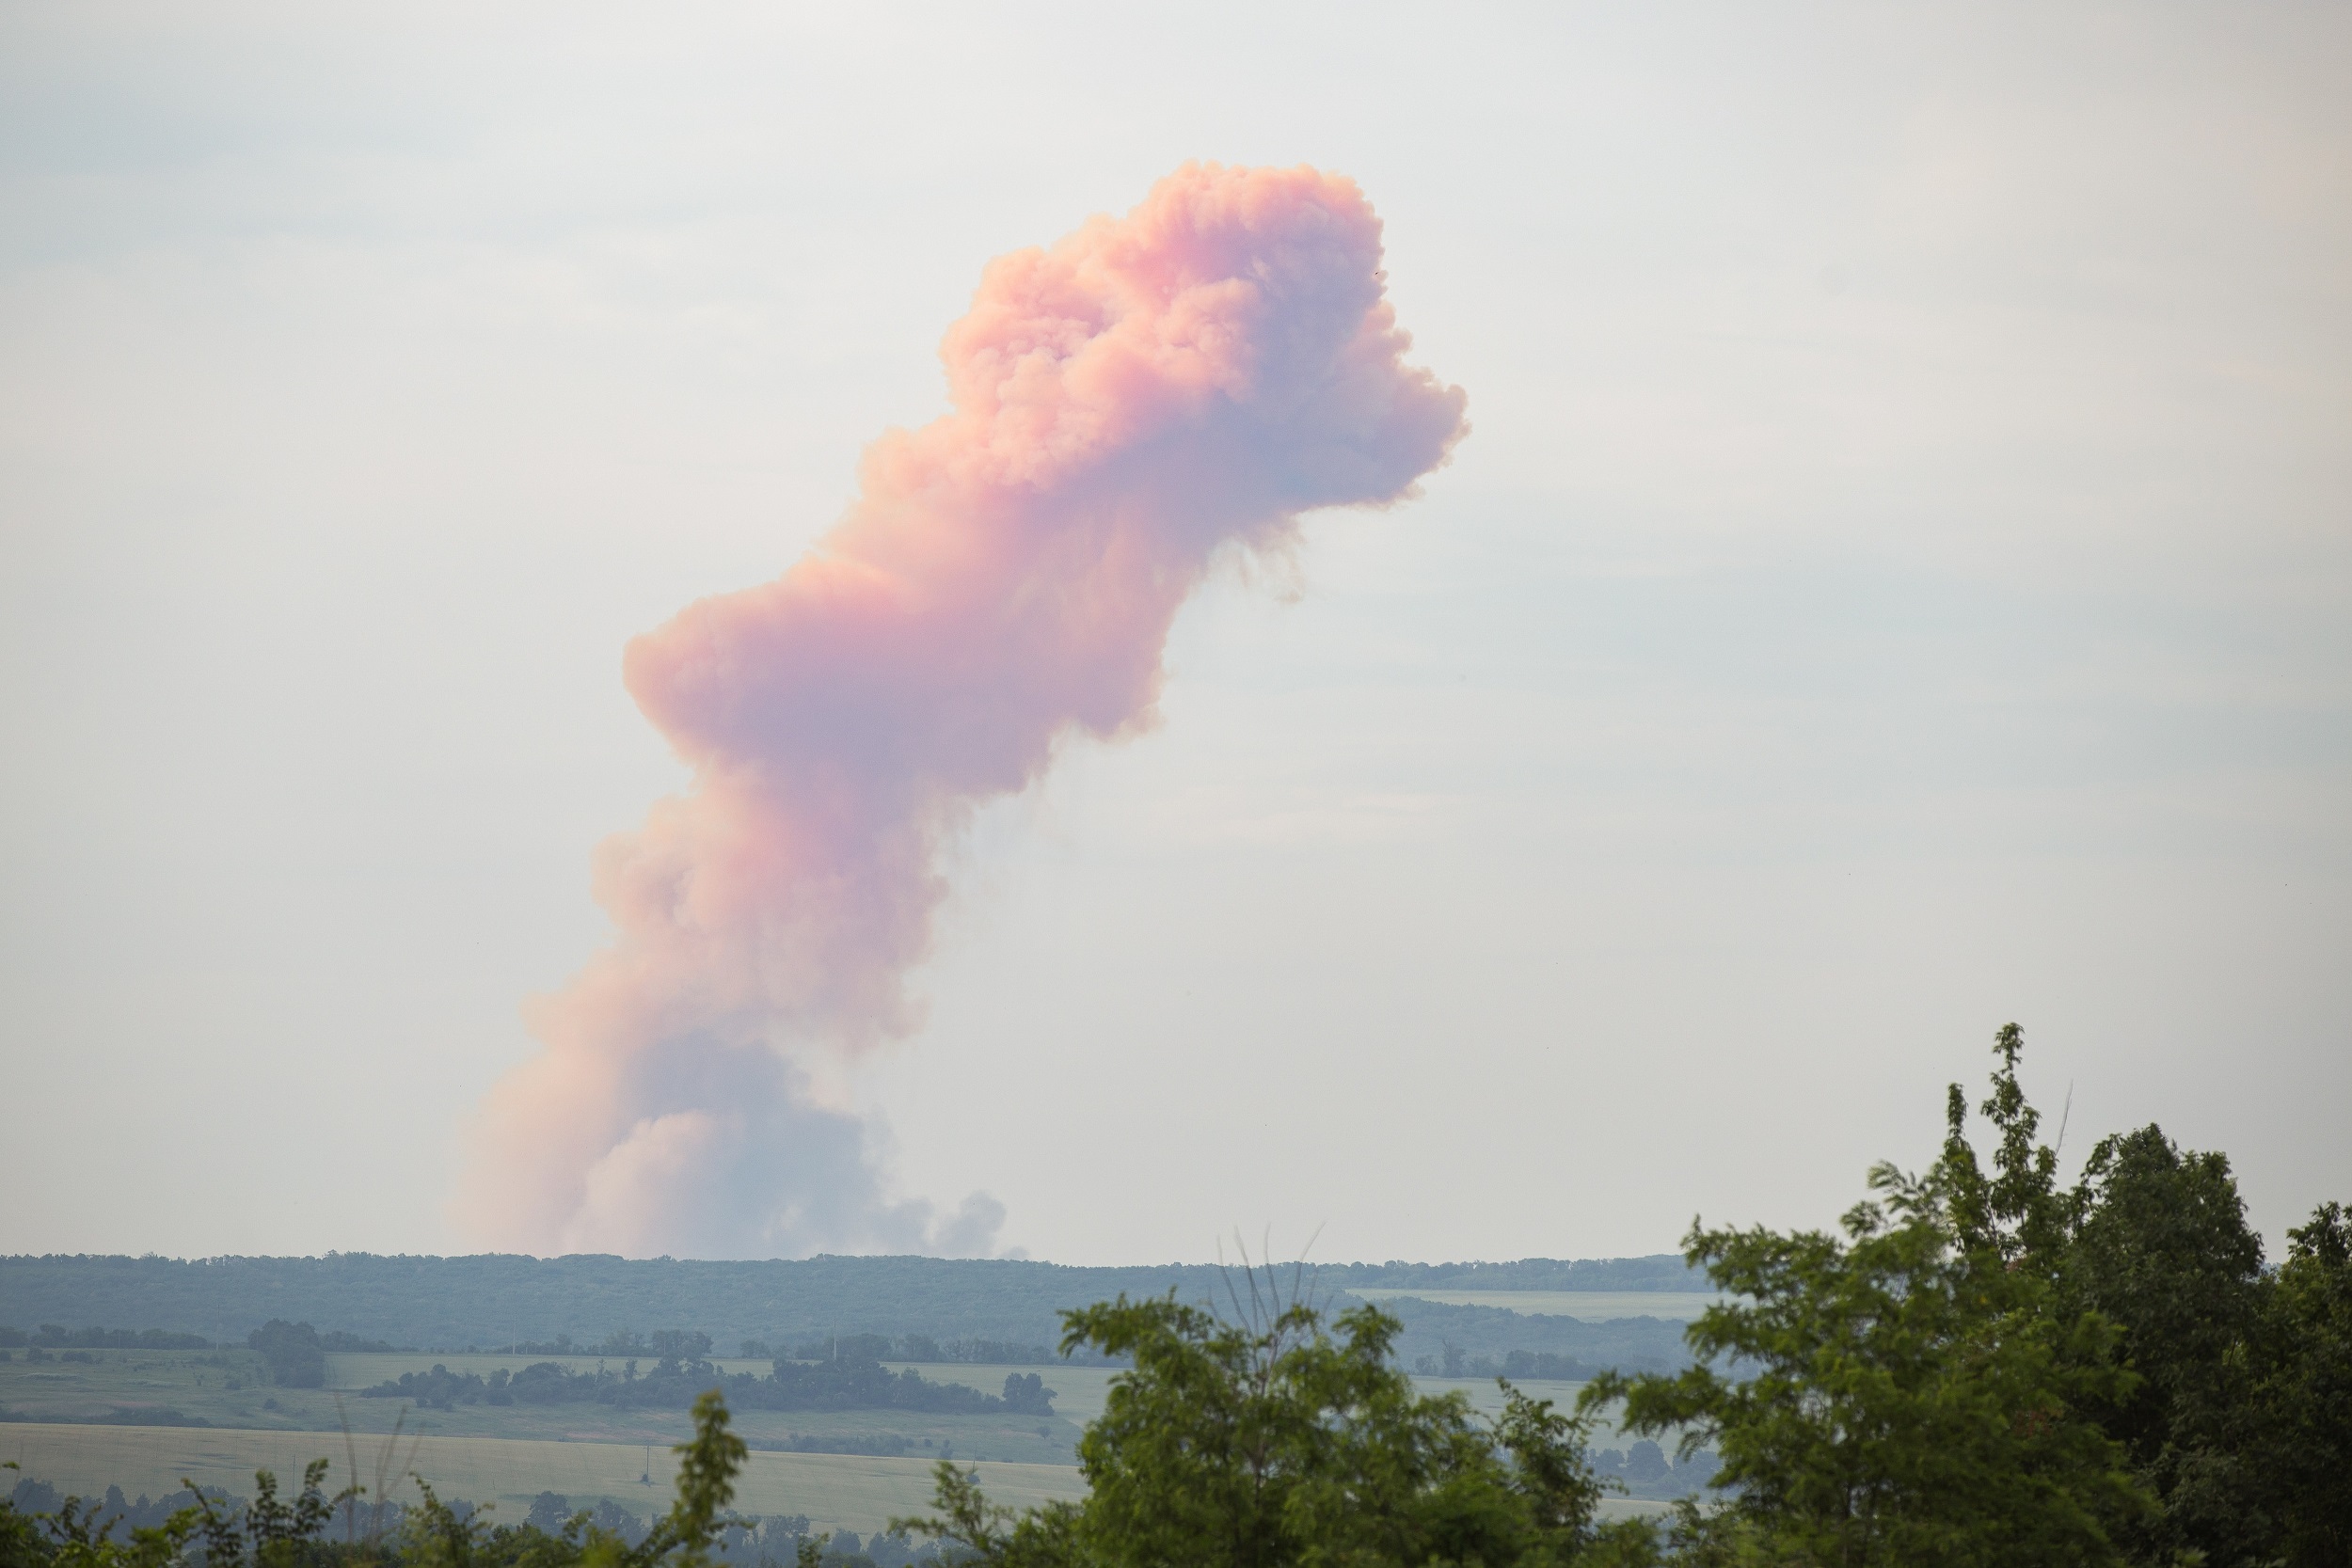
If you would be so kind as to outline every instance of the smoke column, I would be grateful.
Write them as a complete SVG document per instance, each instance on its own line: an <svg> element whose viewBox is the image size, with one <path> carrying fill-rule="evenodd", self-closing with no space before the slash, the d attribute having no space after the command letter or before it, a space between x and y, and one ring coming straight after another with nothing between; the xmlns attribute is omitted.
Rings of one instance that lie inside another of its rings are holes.
<svg viewBox="0 0 2352 1568"><path fill-rule="evenodd" d="M858 499L826 537L773 582L702 600L626 649L627 689L693 771L691 788L596 850L593 885L615 935L564 989L525 1009L543 1051L495 1085L473 1121L456 1215L483 1243L519 1250L733 1257L866 1250L989 1251L1003 1209L982 1194L951 1214L889 1197L866 1127L826 1090L842 1066L919 1023L906 976L926 955L944 885L940 853L983 803L1037 779L1065 735L1118 739L1152 721L1171 619L1221 551L1282 549L1307 509L1403 499L1464 434L1464 393L1403 362L1409 342L1384 299L1379 221L1353 182L1313 170L1207 166L1181 168L1122 219L1098 216L1055 245L998 258L941 346L954 411L918 431L889 431L863 454Z"/></svg>

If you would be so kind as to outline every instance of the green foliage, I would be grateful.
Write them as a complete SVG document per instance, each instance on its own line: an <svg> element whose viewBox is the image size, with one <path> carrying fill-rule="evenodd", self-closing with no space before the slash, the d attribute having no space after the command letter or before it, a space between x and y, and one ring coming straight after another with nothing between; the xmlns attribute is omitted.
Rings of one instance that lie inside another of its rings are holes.
<svg viewBox="0 0 2352 1568"><path fill-rule="evenodd" d="M703 1395L693 1405L694 1437L674 1449L680 1455L675 1501L663 1528L676 1544L676 1562L683 1568L697 1568L707 1560L709 1545L734 1496L734 1480L747 1461L748 1449L742 1439L729 1430L729 1414L723 1397L714 1389Z"/></svg>
<svg viewBox="0 0 2352 1568"><path fill-rule="evenodd" d="M1878 1197L1849 1212L1839 1234L1692 1228L1686 1256L1740 1299L1709 1308L1687 1332L1702 1363L1676 1376L1606 1377L1588 1386L1580 1403L1588 1414L1621 1397L1629 1431L1679 1434L1685 1453L1710 1440L1724 1458L1714 1483L1736 1492L1718 1516L1686 1515L1689 1556L1760 1554L1760 1560L1863 1565L2097 1563L2122 1561L2115 1531L2148 1512L2121 1446L2083 1411L2128 1400L2137 1379L2115 1362L2116 1330L2096 1312L2068 1307L2056 1285L2066 1236L2067 1199L2055 1186L2056 1152L2036 1143L2037 1117L2016 1085L2017 1034L2004 1029L1993 1094L1982 1108L2000 1138L1989 1171L1965 1137L1966 1101L1953 1087L1942 1156L1918 1178L1883 1165L1870 1173Z"/></svg>
<svg viewBox="0 0 2352 1568"><path fill-rule="evenodd" d="M274 1318L248 1336L247 1346L264 1356L275 1383L291 1387L318 1387L324 1386L326 1369L325 1348L316 1330L309 1323L295 1323Z"/></svg>
<svg viewBox="0 0 2352 1568"><path fill-rule="evenodd" d="M405 1399L427 1406L595 1403L624 1408L690 1408L706 1390L720 1386L734 1408L770 1410L888 1409L964 1415L1001 1414L1052 1416L1055 1392L1036 1373L1008 1375L1001 1396L965 1385L927 1379L911 1367L893 1373L862 1346L854 1351L819 1363L776 1358L768 1376L727 1372L707 1359L665 1355L650 1372L639 1377L634 1360L618 1372L603 1368L575 1371L552 1361L533 1363L516 1371L453 1372L439 1362L423 1371L408 1371L359 1391L361 1399Z"/></svg>
<svg viewBox="0 0 2352 1568"><path fill-rule="evenodd" d="M2262 1418L2254 1395L2266 1294L2260 1239L2249 1228L2226 1156L2183 1151L2153 1125L2100 1142L2073 1197L2073 1227L2060 1276L2066 1298L2120 1326L2119 1356L2137 1376L2121 1399L2091 1402L2086 1411L2124 1445L2136 1476L2163 1505L2126 1534L2135 1560L2162 1563L2194 1551L2214 1568L2262 1563L2270 1558L2264 1496L2272 1483L2253 1432Z"/></svg>
<svg viewBox="0 0 2352 1568"><path fill-rule="evenodd" d="M2306 1226L2290 1231L2290 1254L2277 1275L2270 1308L2269 1338L2277 1354L2255 1387L2268 1473L2273 1480L2280 1560L2293 1568L2340 1568L2352 1563L2352 1223L2341 1204L2321 1205Z"/></svg>
<svg viewBox="0 0 2352 1568"><path fill-rule="evenodd" d="M49 1568L176 1568L184 1561L187 1546L198 1524L195 1510L183 1511L160 1527L136 1528L127 1542L109 1537L110 1520L100 1518L101 1505L68 1498L56 1513L39 1521L0 1503L0 1568L30 1568L37 1564Z"/></svg>
<svg viewBox="0 0 2352 1568"><path fill-rule="evenodd" d="M110 1329L95 1325L73 1331L56 1323L43 1323L30 1337L13 1328L0 1327L0 1347L33 1345L54 1349L199 1350L210 1348L210 1342L200 1336L152 1329L139 1331Z"/></svg>
<svg viewBox="0 0 2352 1568"><path fill-rule="evenodd" d="M1848 1213L1840 1234L1692 1229L1688 1257L1740 1299L1708 1311L1688 1331L1702 1364L1677 1376L1607 1377L1587 1387L1583 1410L1623 1398L1629 1428L1717 1446L1724 1501L1713 1511L1685 1507L1669 1540L1651 1547L1680 1562L2204 1564L2206 1568L2343 1568L2352 1561L2352 1231L2335 1204L2295 1231L2286 1265L2267 1275L2225 1156L2182 1150L2154 1125L2100 1142L2072 1191L2057 1185L2058 1160L2017 1078L2023 1037L2013 1024L1998 1034L1993 1092L1980 1108L1995 1135L1989 1164L1965 1137L1966 1098L1951 1088L1944 1151L1922 1177L1882 1166L1870 1174L1877 1197Z"/></svg>
<svg viewBox="0 0 2352 1568"><path fill-rule="evenodd" d="M416 1477L422 1501L405 1517L401 1536L401 1560L411 1568L475 1568L492 1556L493 1534L484 1508L461 1514L441 1500L432 1485Z"/></svg>
<svg viewBox="0 0 2352 1568"><path fill-rule="evenodd" d="M720 1533L735 1521L727 1511L749 1449L733 1431L723 1397L713 1389L694 1405L694 1435L673 1449L680 1458L674 1507L636 1545L595 1526L588 1512L577 1513L553 1534L533 1525L493 1528L486 1509L459 1512L418 1476L421 1503L408 1511L396 1541L336 1544L324 1538L336 1511L364 1491L357 1485L329 1499L322 1489L329 1462L318 1459L306 1467L300 1492L292 1501L281 1501L271 1471L256 1472L256 1499L240 1509L197 1492L197 1506L179 1511L161 1528L135 1530L129 1541L114 1540L97 1507L69 1497L53 1514L27 1514L0 1498L0 1568L178 1568L191 1544L200 1544L206 1568L309 1568L312 1565L399 1563L404 1568L703 1568ZM805 1542L801 1552L804 1566L814 1560Z"/></svg>
<svg viewBox="0 0 2352 1568"><path fill-rule="evenodd" d="M1018 1515L989 1503L973 1475L938 1465L934 1516L898 1523L961 1542L986 1562L1018 1568L1075 1564L1270 1568L1274 1564L1568 1563L1602 1538L1593 1522L1601 1489L1584 1456L1585 1421L1513 1392L1499 1422L1482 1424L1460 1395L1421 1396L1391 1358L1396 1321L1370 1307L1343 1312L1328 1331L1320 1313L1303 1302L1254 1310L1244 1324L1173 1300L1117 1301L1066 1314L1065 1349L1084 1344L1134 1359L1078 1449L1090 1492L1084 1502L1053 1504Z"/></svg>
<svg viewBox="0 0 2352 1568"><path fill-rule="evenodd" d="M251 1563L256 1568L294 1568L321 1560L320 1537L336 1508L359 1495L356 1486L329 1500L322 1492L328 1461L319 1458L306 1466L301 1490L291 1503L278 1500L277 1477L266 1468L256 1472L256 1499L242 1508L220 1504L183 1480L197 1500L196 1506L175 1516L174 1524L183 1519L202 1541L207 1566Z"/></svg>

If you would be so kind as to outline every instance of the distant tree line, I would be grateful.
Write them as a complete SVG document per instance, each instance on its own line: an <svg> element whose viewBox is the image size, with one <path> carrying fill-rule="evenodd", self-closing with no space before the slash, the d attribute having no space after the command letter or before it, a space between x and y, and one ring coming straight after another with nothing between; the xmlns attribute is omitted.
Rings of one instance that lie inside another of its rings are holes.
<svg viewBox="0 0 2352 1568"><path fill-rule="evenodd" d="M136 1530L161 1528L177 1513L199 1507L199 1495L219 1504L232 1501L225 1489L211 1486L199 1491L188 1487L156 1499L142 1493L135 1500L127 1498L119 1485L109 1484L97 1507L111 1538L127 1544ZM67 1501L53 1485L32 1477L18 1478L5 1501L23 1515L55 1515Z"/></svg>
<svg viewBox="0 0 2352 1568"><path fill-rule="evenodd" d="M1339 1291L1422 1289L1547 1291L1674 1292L1708 1291L1706 1275L1678 1255L1663 1254L1631 1259L1562 1260L1549 1259L1442 1263L1391 1262L1332 1265L1314 1271L1318 1285Z"/></svg>
<svg viewBox="0 0 2352 1568"><path fill-rule="evenodd" d="M789 1350L789 1358L805 1361L847 1359L892 1360L931 1364L998 1365L1109 1364L1104 1357L1088 1355L1083 1349L1070 1356L1045 1344L1023 1344L983 1338L959 1338L943 1341L927 1334L908 1334L896 1337L875 1334L852 1334L803 1339ZM770 1355L768 1341L749 1338L741 1343L746 1357Z"/></svg>
<svg viewBox="0 0 2352 1568"><path fill-rule="evenodd" d="M1420 1374L1454 1378L1503 1378L1509 1380L1557 1380L1585 1382L1600 1376L1614 1368L1549 1353L1513 1350L1499 1359L1486 1354L1472 1355L1450 1342L1444 1342L1439 1354L1417 1356L1415 1369Z"/></svg>
<svg viewBox="0 0 2352 1568"><path fill-rule="evenodd" d="M728 1347L755 1338L779 1348L850 1329L893 1337L930 1337L946 1359L1044 1365L1037 1351L1058 1342L1063 1310L1118 1295L1165 1295L1202 1306L1223 1300L1226 1274L1216 1266L1078 1267L1024 1260L864 1257L736 1262L580 1256L548 1259L501 1255L425 1259L350 1253L313 1258L0 1257L0 1317L19 1323L73 1317L174 1325L232 1344L267 1318L340 1324L372 1339L449 1353L475 1346L543 1355L596 1353L612 1324L693 1323ZM1325 1264L1308 1271L1323 1297L1360 1288L1633 1291L1700 1288L1680 1257L1645 1259L1421 1264ZM1516 1346L1449 1320L1441 1331L1456 1342L1496 1354ZM1435 1347L1413 1345L1421 1312L1399 1303L1408 1354ZM1529 1338L1523 1348L1590 1355L1579 1346Z"/></svg>
<svg viewBox="0 0 2352 1568"><path fill-rule="evenodd" d="M1448 1346L1463 1357L1464 1375L1489 1375L1474 1370L1482 1359L1499 1372L1514 1353L1555 1358L1554 1365L1572 1362L1593 1369L1616 1369L1628 1371L1672 1371L1689 1364L1692 1355L1683 1338L1685 1319L1648 1316L1593 1321L1555 1314L1525 1313L1499 1307L1394 1297L1380 1302L1383 1310L1400 1323L1395 1350L1416 1370L1425 1355L1441 1376Z"/></svg>
<svg viewBox="0 0 2352 1568"><path fill-rule="evenodd" d="M361 1391L361 1398L401 1398L445 1410L458 1404L532 1405L593 1402L624 1407L687 1408L707 1389L721 1388L735 1408L774 1410L891 1409L940 1413L1051 1416L1054 1393L1036 1373L1009 1373L1001 1394L990 1394L964 1385L930 1381L910 1368L893 1373L870 1354L841 1354L822 1362L776 1357L767 1376L726 1371L698 1354L682 1354L698 1342L707 1351L707 1337L692 1334L641 1376L638 1360L630 1359L620 1369L570 1370L558 1361L541 1361L516 1371L453 1372L438 1362L425 1371L406 1372Z"/></svg>
<svg viewBox="0 0 2352 1568"><path fill-rule="evenodd" d="M200 1336L151 1329L137 1331L97 1327L72 1329L56 1323L43 1323L29 1334L10 1326L0 1326L0 1348L36 1347L52 1349L198 1350L211 1349L211 1342Z"/></svg>
<svg viewBox="0 0 2352 1568"><path fill-rule="evenodd" d="M36 1415L0 1408L0 1422L33 1422L87 1425L204 1428L214 1425L208 1418L186 1414L177 1409L143 1406L119 1407L104 1413L76 1418L49 1414Z"/></svg>
<svg viewBox="0 0 2352 1568"><path fill-rule="evenodd" d="M1592 1456L1592 1471L1605 1484L1616 1486L1630 1496L1653 1499L1667 1499L1697 1496L1707 1487L1720 1468L1720 1459L1705 1449L1678 1456L1669 1456L1656 1440L1643 1439L1635 1441L1626 1450L1606 1447Z"/></svg>
<svg viewBox="0 0 2352 1568"><path fill-rule="evenodd" d="M610 1359L679 1357L690 1358L707 1356L713 1348L713 1341L707 1333L670 1330L643 1335L628 1329L618 1329L609 1334L600 1341L576 1344L569 1335L560 1335L553 1340L541 1342L524 1341L492 1349L518 1354L596 1356Z"/></svg>
<svg viewBox="0 0 2352 1568"><path fill-rule="evenodd" d="M1667 1370L1687 1362L1678 1323L1638 1319L1598 1323L1497 1308L1402 1299L1386 1307L1403 1324L1397 1346L1416 1370L1436 1375L1585 1378L1604 1370ZM926 1364L1039 1366L1121 1364L1083 1345L1066 1354L1052 1345L971 1336L858 1333L804 1337L786 1343L752 1337L738 1342L743 1359L832 1360L838 1355ZM276 1382L289 1387L323 1386L326 1353L414 1351L412 1347L274 1319L244 1338L246 1347L264 1352ZM698 1331L618 1329L596 1340L576 1341L566 1334L546 1340L519 1340L485 1348L511 1354L654 1361L669 1356L707 1357L715 1348L712 1335ZM199 1336L152 1330L68 1329L46 1323L29 1338L34 1347L70 1345L86 1348L205 1349L212 1343ZM0 1348L29 1342L22 1330L0 1328Z"/></svg>
<svg viewBox="0 0 2352 1568"><path fill-rule="evenodd" d="M742 1359L833 1360L839 1356L927 1363L985 1365L1056 1365L1071 1359L1046 1345L973 1337L940 1338L921 1332L898 1336L861 1333L802 1338L782 1347L766 1338L744 1338L738 1342L738 1356ZM575 1340L568 1333L545 1340L524 1340L489 1348L508 1354L550 1356L594 1356L612 1360L633 1357L643 1360L675 1355L708 1356L716 1346L707 1333L670 1330L646 1335L621 1328L597 1340Z"/></svg>

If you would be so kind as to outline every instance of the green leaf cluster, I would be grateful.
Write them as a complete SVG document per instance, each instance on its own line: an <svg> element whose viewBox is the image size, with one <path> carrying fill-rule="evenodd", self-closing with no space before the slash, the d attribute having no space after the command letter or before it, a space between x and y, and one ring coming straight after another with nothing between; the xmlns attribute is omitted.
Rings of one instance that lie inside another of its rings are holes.
<svg viewBox="0 0 2352 1568"><path fill-rule="evenodd" d="M2034 1143L2036 1115L2016 1086L2016 1038L2004 1035L2005 1062L1984 1108L2000 1138L1989 1170L1965 1134L1966 1101L1954 1087L1941 1157L1918 1177L1883 1164L1870 1174L1878 1196L1847 1212L1840 1233L1693 1228L1687 1255L1736 1297L1703 1313L1688 1333L1700 1363L1676 1376L1609 1377L1587 1386L1581 1401L1589 1411L1622 1398L1629 1430L1678 1435L1684 1450L1711 1442L1723 1459L1715 1480L1733 1498L1713 1519L1691 1518L1684 1533L1720 1546L1735 1541L1765 1561L1984 1567L2118 1562L2117 1531L2151 1508L2121 1446L2086 1411L2127 1398L2137 1379L2113 1355L2118 1331L2100 1314L2063 1304L2057 1275L2066 1222L2054 1152Z"/></svg>
<svg viewBox="0 0 2352 1568"><path fill-rule="evenodd" d="M356 1485L329 1499L322 1490L328 1461L315 1460L306 1468L300 1492L292 1501L281 1501L275 1474L259 1470L255 1500L242 1507L218 1504L199 1491L199 1505L181 1511L160 1528L136 1530L129 1541L114 1540L98 1506L70 1497L55 1514L27 1515L0 1497L0 1568L180 1568L197 1546L206 1568L707 1568L714 1543L734 1519L728 1511L749 1450L732 1426L723 1397L714 1388L695 1402L693 1436L672 1449L680 1459L671 1511L635 1544L595 1527L584 1510L551 1534L532 1527L492 1528L485 1508L460 1513L417 1476L422 1502L409 1511L393 1539L335 1542L326 1536L336 1513L365 1492ZM803 1568L812 1568L819 1543L803 1541Z"/></svg>
<svg viewBox="0 0 2352 1568"><path fill-rule="evenodd" d="M1613 1538L1595 1518L1603 1489L1586 1461L1587 1420L1513 1392L1500 1419L1481 1420L1459 1394L1422 1395L1393 1361L1395 1320L1370 1307L1348 1309L1330 1323L1308 1301L1275 1302L1256 1291L1246 1322L1232 1322L1173 1299L1119 1300L1066 1314L1065 1344L1133 1358L1078 1449L1090 1492L1082 1502L1051 1504L1017 1516L988 1502L975 1477L944 1461L936 1469L936 1514L897 1524L962 1543L987 1563L1012 1568L1151 1568L1178 1563L1209 1568L1272 1568L1276 1565L1563 1564L1582 1560Z"/></svg>
<svg viewBox="0 0 2352 1568"><path fill-rule="evenodd" d="M1699 1363L1676 1376L1609 1377L1587 1386L1580 1406L1588 1415L1621 1400L1628 1429L1717 1449L1719 1506L1684 1509L1672 1545L1685 1560L1871 1565L2201 1564L2208 1568L2344 1568L2352 1554L2352 1248L2338 1205L2296 1232L2286 1265L2267 1274L2224 1156L2181 1151L2156 1126L2101 1141L2070 1189L2018 1079L2023 1036L2013 1023L1998 1033L1991 1093L1979 1108L1992 1132L1988 1159L1969 1137L1967 1099L1953 1085L1940 1157L1916 1177L1883 1164L1837 1232L1692 1227L1685 1256L1734 1297L1708 1310L1688 1331Z"/></svg>

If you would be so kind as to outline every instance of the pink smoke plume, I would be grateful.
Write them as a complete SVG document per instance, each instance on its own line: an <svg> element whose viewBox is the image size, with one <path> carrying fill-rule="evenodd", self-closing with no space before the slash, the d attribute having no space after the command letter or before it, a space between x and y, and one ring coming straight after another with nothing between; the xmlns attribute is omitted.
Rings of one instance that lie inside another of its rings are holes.
<svg viewBox="0 0 2352 1568"><path fill-rule="evenodd" d="M1152 721L1171 620L1221 550L1282 548L1309 508L1388 503L1406 495L1465 433L1463 393L1402 360L1409 344L1384 298L1380 223L1353 182L1310 169L1239 169L1201 164L1167 177L1122 220L1100 215L1055 245L996 259L942 347L955 411L916 432L890 431L865 452L859 497L834 530L775 581L701 601L627 648L629 692L694 771L691 788L597 850L594 885L616 935L564 989L527 1010L544 1051L493 1087L474 1126L457 1213L485 1242L502 1247L725 1257L875 1249L986 1252L1004 1211L983 1194L944 1217L925 1202L890 1200L864 1122L826 1101L809 1073L908 1034L919 1021L906 977L926 955L944 886L939 855L980 804L1034 781L1065 734L1120 738Z"/></svg>

